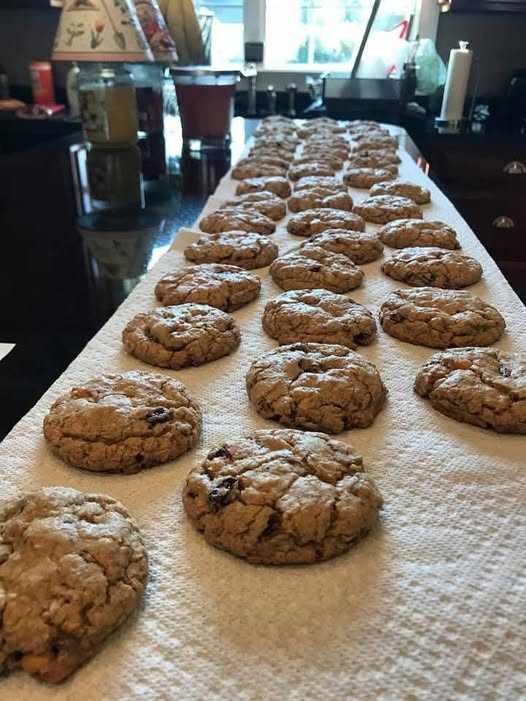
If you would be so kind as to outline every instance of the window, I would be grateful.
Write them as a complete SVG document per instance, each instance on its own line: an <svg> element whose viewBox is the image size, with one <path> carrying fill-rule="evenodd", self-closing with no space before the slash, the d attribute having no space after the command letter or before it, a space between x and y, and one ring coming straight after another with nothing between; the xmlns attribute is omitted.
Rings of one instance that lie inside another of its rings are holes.
<svg viewBox="0 0 526 701"><path fill-rule="evenodd" d="M199 0L195 0L200 7L214 13L212 41L212 61L216 64L243 62L244 42L249 34L252 41L255 34L265 41L265 68L294 70L320 68L350 69L354 64L375 0ZM361 62L367 71L378 61L378 56L382 53L384 62L377 71L383 72L390 51L395 57L401 38L406 39L418 33L412 25L419 6L436 0L382 0L374 22ZM248 23L244 27L244 17ZM392 67L386 69L388 74Z"/></svg>

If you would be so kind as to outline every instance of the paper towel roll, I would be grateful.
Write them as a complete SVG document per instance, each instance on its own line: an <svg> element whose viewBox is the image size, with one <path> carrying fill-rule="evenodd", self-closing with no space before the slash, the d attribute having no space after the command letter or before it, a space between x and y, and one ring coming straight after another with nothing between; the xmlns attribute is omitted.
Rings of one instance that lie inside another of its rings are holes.
<svg viewBox="0 0 526 701"><path fill-rule="evenodd" d="M460 48L451 50L449 60L445 87L440 118L442 120L454 121L462 119L463 114L465 97L472 63L473 52L467 48L468 42L459 41Z"/></svg>

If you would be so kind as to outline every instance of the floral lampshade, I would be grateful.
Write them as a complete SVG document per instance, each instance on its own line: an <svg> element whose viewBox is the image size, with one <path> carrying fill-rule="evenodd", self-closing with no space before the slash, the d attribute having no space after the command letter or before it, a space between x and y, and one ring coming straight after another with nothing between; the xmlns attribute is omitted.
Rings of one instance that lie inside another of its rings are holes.
<svg viewBox="0 0 526 701"><path fill-rule="evenodd" d="M157 0L134 0L137 15L144 34L152 51L155 61L164 63L177 61L177 53L175 43L169 32L165 21L158 4Z"/></svg>
<svg viewBox="0 0 526 701"><path fill-rule="evenodd" d="M153 56L138 20L133 0L64 0L62 11L53 50L52 59L58 61L130 62L144 62L153 60Z"/></svg>

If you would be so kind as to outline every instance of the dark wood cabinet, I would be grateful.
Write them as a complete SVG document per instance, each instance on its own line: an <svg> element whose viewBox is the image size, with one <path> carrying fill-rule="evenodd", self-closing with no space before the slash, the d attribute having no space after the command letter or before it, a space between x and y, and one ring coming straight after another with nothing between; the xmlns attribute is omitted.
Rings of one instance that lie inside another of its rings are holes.
<svg viewBox="0 0 526 701"><path fill-rule="evenodd" d="M512 286L517 289L526 289L526 139L519 137L494 142L481 138L437 136L420 145L430 164L431 173L497 263Z"/></svg>
<svg viewBox="0 0 526 701"><path fill-rule="evenodd" d="M451 0L450 12L519 12L526 13L526 0Z"/></svg>

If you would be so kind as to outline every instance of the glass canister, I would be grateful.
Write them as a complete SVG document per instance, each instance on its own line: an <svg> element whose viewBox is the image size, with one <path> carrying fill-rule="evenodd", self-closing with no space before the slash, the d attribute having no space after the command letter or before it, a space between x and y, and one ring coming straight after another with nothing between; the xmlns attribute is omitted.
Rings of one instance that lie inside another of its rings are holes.
<svg viewBox="0 0 526 701"><path fill-rule="evenodd" d="M136 145L118 149L88 147L86 163L91 202L93 209L97 211L113 209L119 210L127 207L134 206L139 208L144 206L144 194L142 185L141 164L141 155Z"/></svg>
<svg viewBox="0 0 526 701"><path fill-rule="evenodd" d="M138 121L135 91L132 77L122 64L107 65L97 64L83 64L80 69L78 80L79 99L82 124L86 141L97 146L114 148L127 147L137 141Z"/></svg>
<svg viewBox="0 0 526 701"><path fill-rule="evenodd" d="M192 67L171 68L171 74L174 80L181 119L184 151L219 149L227 147L231 140L230 133L234 109L234 97L237 83L240 78L240 70L224 70L198 66Z"/></svg>
<svg viewBox="0 0 526 701"><path fill-rule="evenodd" d="M164 113L163 94L164 68L161 64L155 63L148 64L130 64L129 68L132 76L136 95L139 137L142 138L149 135L162 133L164 128Z"/></svg>

